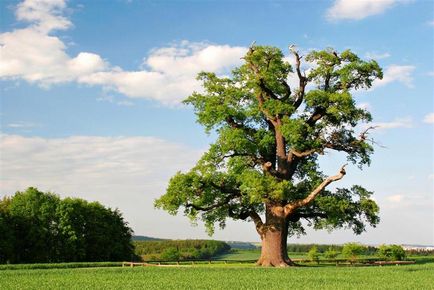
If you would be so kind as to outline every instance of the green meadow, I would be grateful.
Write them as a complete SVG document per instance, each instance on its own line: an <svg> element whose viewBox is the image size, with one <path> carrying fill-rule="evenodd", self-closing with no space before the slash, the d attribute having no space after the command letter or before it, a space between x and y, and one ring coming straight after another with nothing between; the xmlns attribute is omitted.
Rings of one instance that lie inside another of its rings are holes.
<svg viewBox="0 0 434 290"><path fill-rule="evenodd" d="M362 267L308 266L285 268L264 268L251 265L209 265L120 268L122 267L100 268L42 269L0 270L0 289L434 289L434 262L402 266L368 266Z"/></svg>

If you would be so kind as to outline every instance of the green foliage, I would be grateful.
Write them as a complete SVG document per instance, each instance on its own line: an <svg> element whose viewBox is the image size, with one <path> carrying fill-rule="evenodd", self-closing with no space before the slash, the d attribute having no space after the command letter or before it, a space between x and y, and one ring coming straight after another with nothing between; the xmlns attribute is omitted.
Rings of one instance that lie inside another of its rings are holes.
<svg viewBox="0 0 434 290"><path fill-rule="evenodd" d="M356 234L362 233L365 229L365 224L361 221L366 220L370 224L376 224L380 221L378 215L379 210L378 205L370 198L373 193L358 185L354 185L349 189L341 188L337 188L334 193L326 190L312 203L311 207L314 209L321 209L328 213L328 218L317 222L314 227L317 229L331 229L345 226L353 229Z"/></svg>
<svg viewBox="0 0 434 290"><path fill-rule="evenodd" d="M353 262L357 259L358 256L362 254L366 251L366 247L361 244L357 243L345 243L342 250L342 255L350 261Z"/></svg>
<svg viewBox="0 0 434 290"><path fill-rule="evenodd" d="M406 256L406 253L402 246L398 245L381 245L378 249L378 254L380 258L387 260L393 260L397 261L404 260Z"/></svg>
<svg viewBox="0 0 434 290"><path fill-rule="evenodd" d="M144 261L151 260L185 260L206 259L226 253L230 250L230 246L224 242L211 240L163 240L161 241L137 241L133 242L135 249L135 254L142 257ZM173 254L178 256L174 256L168 257Z"/></svg>
<svg viewBox="0 0 434 290"><path fill-rule="evenodd" d="M336 259L339 253L331 247L329 247L324 253L324 257L327 259L333 260Z"/></svg>
<svg viewBox="0 0 434 290"><path fill-rule="evenodd" d="M166 249L165 249L161 255L161 259L163 260L170 261L177 261L180 259L181 255L177 248L168 248Z"/></svg>
<svg viewBox="0 0 434 290"><path fill-rule="evenodd" d="M338 53L330 49L310 52L305 58L312 68L306 76L301 76L299 86L291 89L286 81L291 74L302 75L301 71L289 64L279 48L267 46L252 46L244 58L244 64L232 71L232 77L219 77L213 73L202 72L197 77L202 83L203 91L193 93L183 102L194 107L198 123L204 126L206 132L216 132L218 137L194 167L189 172L179 172L171 178L166 193L155 201L155 207L163 209L174 215L180 210L194 222L198 219L202 219L211 235L216 225L222 228L226 225L226 219L247 220L253 213L262 214L265 210L265 204L286 204L304 198L324 180L325 176L319 168L319 158L327 151L337 151L346 155L349 161L359 166L369 165L373 148L365 133L355 132L357 124L372 120L370 112L357 107L351 93L356 90L369 88L376 78L382 78L382 70L374 60L364 61L349 50ZM377 204L370 198L372 193L357 185L347 189L338 189L334 192L324 190L312 203L296 211L289 225L289 235L305 234L303 219L309 218L309 224L316 228L350 228L357 234L364 232L366 224L374 226L379 222ZM285 156L277 156L279 133L283 139ZM302 157L291 156L292 152L306 152Z"/></svg>
<svg viewBox="0 0 434 290"><path fill-rule="evenodd" d="M319 255L318 250L316 246L314 246L309 250L308 254L308 258L313 262L315 262L319 263Z"/></svg>
<svg viewBox="0 0 434 290"><path fill-rule="evenodd" d="M11 225L13 222L13 218L10 214L9 206L12 199L5 197L0 201L0 259L0 263L4 263L10 261L10 257L14 256L14 246L16 242L15 240L14 231Z"/></svg>
<svg viewBox="0 0 434 290"><path fill-rule="evenodd" d="M5 235L1 234L0 243L0 262L22 263L51 262L111 261L130 260L133 256L133 247L130 241L132 232L119 211L107 208L96 202L90 203L82 199L68 198L61 200L56 194L40 192L35 188L29 188L23 192L18 192L10 198L5 198L0 201L0 229Z"/></svg>

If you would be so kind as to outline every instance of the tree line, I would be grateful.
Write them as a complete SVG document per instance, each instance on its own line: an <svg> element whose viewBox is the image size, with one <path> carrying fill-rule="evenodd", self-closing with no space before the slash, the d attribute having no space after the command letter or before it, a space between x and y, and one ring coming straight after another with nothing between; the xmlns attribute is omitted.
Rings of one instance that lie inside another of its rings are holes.
<svg viewBox="0 0 434 290"><path fill-rule="evenodd" d="M320 251L320 246L326 246L324 245L313 245L307 253L310 260L318 262L321 254L325 259L334 260L339 256L341 256L351 262L355 262L361 256L377 256L381 259L386 260L393 260L397 261L404 260L407 256L405 251L402 246L398 245L380 245L378 248L370 246L366 246L358 243L347 243L342 246L330 246L324 252L324 247Z"/></svg>
<svg viewBox="0 0 434 290"><path fill-rule="evenodd" d="M23 263L101 261L114 261L129 260L134 258L134 248L131 242L132 231L118 210L107 208L97 202L90 202L77 198L67 198L61 199L58 195L51 193L45 193L31 187L23 192L18 192L10 197L3 197L0 201L0 263Z"/></svg>
<svg viewBox="0 0 434 290"><path fill-rule="evenodd" d="M305 253L309 252L312 247L316 247L316 248L319 253L324 253L331 249L336 250L334 251L342 252L343 249L345 245L338 245L318 244L288 244L287 246L288 252L293 253ZM376 247L372 246L363 246L363 253L366 255L372 255L376 253L378 249Z"/></svg>
<svg viewBox="0 0 434 290"><path fill-rule="evenodd" d="M140 256L144 261L157 260L163 260L172 261L185 260L206 259L229 252L231 248L227 243L221 241L209 240L165 240L161 241L135 241L134 243L136 255Z"/></svg>

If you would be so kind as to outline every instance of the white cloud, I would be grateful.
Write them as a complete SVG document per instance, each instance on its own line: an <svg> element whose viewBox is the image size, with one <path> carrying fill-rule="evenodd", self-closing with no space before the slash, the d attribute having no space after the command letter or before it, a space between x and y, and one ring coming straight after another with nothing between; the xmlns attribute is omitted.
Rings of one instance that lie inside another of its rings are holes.
<svg viewBox="0 0 434 290"><path fill-rule="evenodd" d="M164 193L169 180L178 170L185 171L191 168L201 155L202 151L153 137L118 137L74 136L65 138L49 139L37 137L26 137L15 135L0 135L0 196L6 194L10 195L19 190L24 190L31 185L45 191L52 191L64 197L69 196L79 197L92 201L99 201L105 205L119 208L124 214L126 219L138 233L145 233L156 236L166 236L171 229L169 225L181 223L183 231L190 228L188 224L188 219L176 219L161 211L153 210L153 201ZM198 234L204 234L203 227L196 230Z"/></svg>
<svg viewBox="0 0 434 290"><path fill-rule="evenodd" d="M72 23L66 18L62 15L66 6L66 0L27 0L17 5L16 14L17 21L18 20L29 22L33 24L32 28L43 33L47 33L53 30L59 29L60 30L64 30L72 26Z"/></svg>
<svg viewBox="0 0 434 290"><path fill-rule="evenodd" d="M331 21L342 20L360 20L369 16L379 14L399 3L412 2L407 0L336 0L333 5L327 10L326 15L327 19Z"/></svg>
<svg viewBox="0 0 434 290"><path fill-rule="evenodd" d="M366 58L376 60L383 59L387 58L391 56L390 53L387 52L383 53L369 52L365 54Z"/></svg>
<svg viewBox="0 0 434 290"><path fill-rule="evenodd" d="M26 28L0 34L0 78L7 79L23 79L31 83L36 83L43 86L48 86L51 84L72 81L84 74L88 74L100 71L107 67L105 61L97 54L86 52L81 52L75 57L70 57L66 52L66 45L59 38L40 31L34 25Z"/></svg>
<svg viewBox="0 0 434 290"><path fill-rule="evenodd" d="M147 187L153 184L165 185L168 178L179 170L185 170L191 167L198 158L201 152L182 145L173 143L154 137L112 137L74 136L65 138L49 139L37 137L25 137L17 135L2 135L0 140L1 162L1 172L2 186L0 192L5 193L12 193L16 190L25 188L32 185L55 190L61 192L74 192L91 191L95 189L117 187L121 185L128 187Z"/></svg>
<svg viewBox="0 0 434 290"><path fill-rule="evenodd" d="M372 89L383 86L390 83L395 82L399 82L403 84L407 87L412 88L413 86L413 79L412 74L416 66L406 65L391 65L386 68L383 74L383 79L380 80L378 79L374 81Z"/></svg>
<svg viewBox="0 0 434 290"><path fill-rule="evenodd" d="M177 45L153 50L148 57L143 60L143 69L136 71L125 71L119 68L114 68L110 71L106 71L85 75L77 80L78 82L93 85L101 85L105 87L119 92L131 98L149 98L160 101L164 104L176 104L194 91L200 89L200 85L195 78L200 71L210 71L220 74L227 74L232 67L241 63L241 57L246 53L246 48L242 47L233 47L226 45L215 45L204 43L193 43L184 41Z"/></svg>
<svg viewBox="0 0 434 290"><path fill-rule="evenodd" d="M412 128L413 126L413 122L411 118L407 117L408 118L398 118L392 121L388 122L374 122L367 125L366 127L374 126L378 130L383 130L399 128Z"/></svg>
<svg viewBox="0 0 434 290"><path fill-rule="evenodd" d="M431 113L427 114L424 118L424 122L427 123L434 124L434 113Z"/></svg>
<svg viewBox="0 0 434 290"><path fill-rule="evenodd" d="M59 37L52 35L52 31L70 28L73 24L63 15L66 9L65 0L27 0L17 6L16 14L17 20L30 22L28 27L0 34L0 79L21 79L46 87L56 83L73 82L90 85L99 85L118 92L128 97L153 99L166 104L177 104L192 92L201 88L195 78L198 72L204 70L222 74L228 73L231 68L241 63L241 58L248 48L223 45L215 45L207 43L193 43L186 41L167 47L155 49L143 60L142 68L135 71L126 71L121 68L112 66L98 54L87 52L81 52L74 56L67 55L67 46Z"/></svg>

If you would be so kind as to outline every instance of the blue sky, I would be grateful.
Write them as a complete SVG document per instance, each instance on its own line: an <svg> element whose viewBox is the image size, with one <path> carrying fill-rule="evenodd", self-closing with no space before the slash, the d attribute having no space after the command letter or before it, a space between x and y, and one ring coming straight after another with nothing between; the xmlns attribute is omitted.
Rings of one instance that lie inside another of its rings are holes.
<svg viewBox="0 0 434 290"><path fill-rule="evenodd" d="M192 109L179 104L191 91L201 89L193 77L201 70L213 71L220 75L227 75L233 67L240 64L240 58L252 41L280 47L287 55L288 44L296 44L302 55L313 49L332 47L339 51L349 48L362 57L376 59L384 70L384 79L373 84L372 89L354 94L359 105L369 109L378 128L372 135L384 148L378 146L371 166L361 171L353 167L338 186L361 184L375 192L375 198L380 205L382 222L378 227L356 237L350 231L312 232L299 239L291 238L291 242L320 242L411 243L434 244L433 156L434 86L434 2L401 0L275 1L100 1L27 0L23 2L2 0L0 4L0 33L1 155L0 194L4 195L33 186L65 196L75 196L95 200L120 209L137 234L173 238L206 238L203 226L192 227L184 216L173 217L152 207L153 200L164 192L168 180L177 170L188 170L213 140L214 135L207 136L195 120ZM259 241L252 224L235 221L214 235L216 239ZM342 156L329 153L322 162L326 173L334 174L342 160Z"/></svg>

